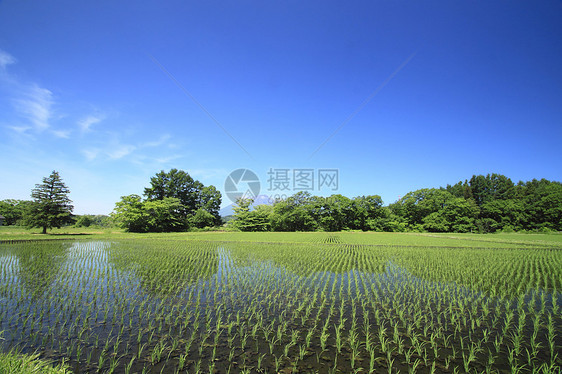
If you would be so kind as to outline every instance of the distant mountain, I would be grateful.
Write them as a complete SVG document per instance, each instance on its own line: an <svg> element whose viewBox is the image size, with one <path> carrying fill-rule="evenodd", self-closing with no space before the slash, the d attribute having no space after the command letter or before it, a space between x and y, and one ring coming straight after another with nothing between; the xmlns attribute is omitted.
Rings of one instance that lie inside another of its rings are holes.
<svg viewBox="0 0 562 374"><path fill-rule="evenodd" d="M267 195L259 195L254 199L254 203L250 206L251 209L259 205L273 205L273 200ZM233 206L234 208L235 204L233 203L219 210L219 213L221 217L229 216L234 214Z"/></svg>
<svg viewBox="0 0 562 374"><path fill-rule="evenodd" d="M231 204L219 210L219 214L222 218L223 217L229 216L234 214L233 208L234 204Z"/></svg>
<svg viewBox="0 0 562 374"><path fill-rule="evenodd" d="M273 200L267 195L258 195L254 200L253 204L250 206L253 207L260 205L273 205Z"/></svg>

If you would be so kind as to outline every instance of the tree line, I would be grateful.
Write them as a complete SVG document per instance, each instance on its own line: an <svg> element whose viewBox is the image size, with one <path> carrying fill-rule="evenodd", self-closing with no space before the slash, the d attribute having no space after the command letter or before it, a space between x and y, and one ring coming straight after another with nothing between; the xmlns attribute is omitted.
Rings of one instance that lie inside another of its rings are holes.
<svg viewBox="0 0 562 374"><path fill-rule="evenodd" d="M221 203L221 193L213 186L206 186L191 177L186 171L172 169L168 172L161 171L151 178L149 187L144 189L144 198L135 194L124 196L116 204L111 216L95 215L74 216L72 202L68 196L70 191L61 178L58 172L54 171L32 190L32 201L8 199L0 201L0 213L4 218L6 225L23 225L29 228L40 227L43 233L52 228L73 225L77 227L88 227L93 225L102 227L117 226L131 232L161 232L184 231L194 227L199 228L219 226L221 222L219 211Z"/></svg>
<svg viewBox="0 0 562 374"><path fill-rule="evenodd" d="M514 183L506 176L500 174L474 175L468 180L438 188L425 188L410 192L397 201L386 206L379 195L370 195L351 198L338 194L327 197L314 196L306 192L299 192L283 200L276 201L271 205L259 205L251 209L252 200L239 200L234 208L234 218L227 223L228 227L244 231L333 231L350 230L404 232L472 232L487 233L499 231L562 231L562 183L543 179ZM12 200L0 200L0 213L4 218L4 224L11 225L15 224L42 228L44 234L50 228L73 224L82 227L93 225L106 226L114 225L131 232L163 232L184 231L194 228L217 227L223 223L219 214L221 194L213 185L205 186L182 170L172 169L168 172L162 171L150 179L150 186L144 189L143 196L134 194L120 197L110 217L88 215L77 217L72 214L73 206L68 196L70 191L55 170L31 191L32 201Z"/></svg>
<svg viewBox="0 0 562 374"><path fill-rule="evenodd" d="M338 194L327 197L314 196L306 192L300 192L284 200L275 202L272 206L262 205L250 210L251 200L239 200L235 209L234 219L228 225L243 231L313 231L318 230L329 231L352 230L400 232L472 232L487 233L499 231L562 231L562 183L542 179L514 184L508 177L498 174L475 175L470 179L440 188L425 188L410 192L394 203L384 206L381 197L377 195L361 196L352 199Z"/></svg>
<svg viewBox="0 0 562 374"><path fill-rule="evenodd" d="M0 213L4 218L3 224L5 225L28 226L33 227L33 225L30 226L28 217L32 214L33 210L30 209L34 201L28 200L8 199L0 200ZM83 215L78 215L70 214L67 220L61 222L61 226L71 225L77 227L94 227L105 228L114 226L113 220L109 216L100 214L98 215L87 214ZM50 226L54 228L58 226Z"/></svg>

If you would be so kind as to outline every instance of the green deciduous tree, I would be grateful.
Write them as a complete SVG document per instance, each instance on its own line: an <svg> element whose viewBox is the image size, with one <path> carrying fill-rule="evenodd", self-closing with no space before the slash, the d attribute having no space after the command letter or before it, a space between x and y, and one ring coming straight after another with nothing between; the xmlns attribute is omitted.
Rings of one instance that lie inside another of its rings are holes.
<svg viewBox="0 0 562 374"><path fill-rule="evenodd" d="M216 217L203 208L199 208L195 213L189 220L190 226L198 228L203 228L212 226L216 224Z"/></svg>
<svg viewBox="0 0 562 374"><path fill-rule="evenodd" d="M498 199L496 200L491 200L483 204L482 203L480 217L486 220L487 230L490 232L509 228L515 230L519 230L523 229L523 223L525 220L525 208L521 201L516 199L510 199L502 200Z"/></svg>
<svg viewBox="0 0 562 374"><path fill-rule="evenodd" d="M316 230L319 226L319 212L324 198L316 197L305 191L301 191L291 196L284 200L277 201L272 209L271 222L272 229L275 231L311 231Z"/></svg>
<svg viewBox="0 0 562 374"><path fill-rule="evenodd" d="M199 207L201 190L204 188L203 184L193 179L187 172L173 168L168 172L161 171L151 178L150 183L150 187L145 188L144 195L148 201L161 200L165 198L177 198L183 206L186 215L193 215Z"/></svg>
<svg viewBox="0 0 562 374"><path fill-rule="evenodd" d="M114 220L118 226L125 229L130 232L174 232L186 230L188 226L187 219L183 212L183 207L179 200L175 198L165 198L161 200L147 201L142 201L141 196L132 194L134 195L123 196L116 206L112 215Z"/></svg>
<svg viewBox="0 0 562 374"><path fill-rule="evenodd" d="M92 226L101 227L110 227L113 223L110 217L106 215L78 215L74 227L88 227Z"/></svg>
<svg viewBox="0 0 562 374"><path fill-rule="evenodd" d="M479 209L472 199L467 200L463 198L455 197L451 195L438 210L434 211L425 217L423 219L423 228L428 231L435 232L471 232L476 229L475 222L476 218L478 217Z"/></svg>
<svg viewBox="0 0 562 374"><path fill-rule="evenodd" d="M267 205L258 205L252 211L251 206L253 199L239 198L233 208L234 212L234 219L228 223L233 227L243 231L269 231L271 227L271 223L272 207Z"/></svg>
<svg viewBox="0 0 562 374"><path fill-rule="evenodd" d="M197 214L198 211L203 210L207 212L213 216L213 220L210 225L205 226L219 225L221 222L221 218L219 213L221 202L222 197L220 191L217 190L215 186L211 185L209 186L203 187L200 191L198 200L196 205L198 208L195 214Z"/></svg>
<svg viewBox="0 0 562 374"><path fill-rule="evenodd" d="M369 196L361 196L357 197L352 200L352 207L354 211L354 217L351 228L365 231L370 230L382 231L383 221L386 215L382 206L383 202L381 197L377 195L371 195Z"/></svg>
<svg viewBox="0 0 562 374"><path fill-rule="evenodd" d="M514 183L508 177L498 174L491 174L474 176L471 178L469 183L473 197L478 206L480 206L489 201L500 199L508 199L513 197L514 191Z"/></svg>
<svg viewBox="0 0 562 374"><path fill-rule="evenodd" d="M76 227L89 227L92 225L93 221L92 217L89 215L83 215L79 217L78 217L74 225Z"/></svg>
<svg viewBox="0 0 562 374"><path fill-rule="evenodd" d="M145 188L144 193L146 200L137 195L131 195L122 197L120 202L117 202L112 216L119 226L133 232L163 232L182 231L187 230L192 224L196 227L206 227L220 224L219 210L221 202L221 193L213 186L206 186L192 178L187 172L176 169L172 169L168 172L161 171L151 178L150 187Z"/></svg>
<svg viewBox="0 0 562 374"><path fill-rule="evenodd" d="M423 219L433 213L437 212L444 207L447 200L453 198L453 195L445 190L431 188L433 189L420 189L406 194L402 199L398 201L393 209L394 211L405 219L410 229L417 230L423 230Z"/></svg>
<svg viewBox="0 0 562 374"><path fill-rule="evenodd" d="M562 184L558 182L549 181L545 179L537 180L535 179L528 182L518 184L516 191L517 198L523 202L526 212L524 227L529 230L549 230L562 231Z"/></svg>
<svg viewBox="0 0 562 374"><path fill-rule="evenodd" d="M122 196L120 201L116 203L116 205L112 214L114 221L118 226L130 232L148 232L148 222L149 218L144 206L141 196L134 194L126 196Z"/></svg>
<svg viewBox="0 0 562 374"><path fill-rule="evenodd" d="M43 182L36 185L32 191L31 195L34 200L27 210L24 217L25 223L28 227L41 227L44 234L50 229L54 227L60 228L63 225L71 222L71 217L73 208L72 202L67 195L71 192L64 183L57 172L53 171L50 176L43 178Z"/></svg>
<svg viewBox="0 0 562 374"><path fill-rule="evenodd" d="M172 232L183 231L187 229L188 225L187 219L184 213L184 208L179 199L171 197L167 197L160 200L147 201L143 203L143 208L147 217L147 231L152 232Z"/></svg>
<svg viewBox="0 0 562 374"><path fill-rule="evenodd" d="M188 221L196 214L199 209L203 209L209 213L214 217L211 225L218 225L221 221L219 212L222 198L220 191L217 190L215 186L205 186L200 182L192 178L187 172L173 168L169 172L161 171L151 178L150 183L150 187L145 188L144 195L147 201L153 201L162 200L166 198L174 198L178 199L181 205L181 212Z"/></svg>
<svg viewBox="0 0 562 374"><path fill-rule="evenodd" d="M4 224L7 225L13 225L20 224L24 216L25 212L33 202L32 201L24 200L7 199L0 201L0 215L4 216L5 219Z"/></svg>
<svg viewBox="0 0 562 374"><path fill-rule="evenodd" d="M446 189L421 189L409 193L396 203L391 205L391 210L396 214L404 218L410 230L423 230L435 232L448 232L452 231L461 232L468 232L476 230L475 221L478 216L479 211L478 207L471 198L457 197L463 195L463 184L457 185L458 191L453 189L454 195Z"/></svg>
<svg viewBox="0 0 562 374"><path fill-rule="evenodd" d="M350 228L350 224L353 222L355 214L353 209L352 200L340 194L335 194L328 197L319 199L319 206L320 208L318 212L320 227L326 231L338 231Z"/></svg>

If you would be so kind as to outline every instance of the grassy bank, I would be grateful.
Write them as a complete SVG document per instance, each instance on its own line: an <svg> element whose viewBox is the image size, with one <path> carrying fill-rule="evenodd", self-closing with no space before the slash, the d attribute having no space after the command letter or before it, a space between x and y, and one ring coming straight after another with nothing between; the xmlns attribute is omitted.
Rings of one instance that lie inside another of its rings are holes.
<svg viewBox="0 0 562 374"><path fill-rule="evenodd" d="M138 239L195 240L230 242L296 243L306 243L341 242L366 245L440 247L455 247L508 248L533 246L555 248L562 248L562 234L558 233L548 234L507 233L485 234L429 233L397 233L375 232L336 232L332 233L322 232L241 232L219 231L172 233L151 233L147 234L131 233L115 228L81 228L67 227L51 230L46 234L41 234L41 229L28 229L16 226L2 226L0 230L0 242L12 241L43 240L105 240Z"/></svg>
<svg viewBox="0 0 562 374"><path fill-rule="evenodd" d="M39 373L46 374L63 374L72 373L63 365L54 366L48 362L39 359L39 355L36 354L30 355L19 354L14 352L8 353L0 353L0 373L13 374L35 374Z"/></svg>

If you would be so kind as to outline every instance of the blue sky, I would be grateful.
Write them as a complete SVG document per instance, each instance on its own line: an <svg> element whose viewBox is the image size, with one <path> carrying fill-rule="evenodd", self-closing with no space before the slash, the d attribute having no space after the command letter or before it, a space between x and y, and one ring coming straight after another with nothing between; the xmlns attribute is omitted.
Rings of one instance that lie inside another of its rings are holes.
<svg viewBox="0 0 562 374"><path fill-rule="evenodd" d="M254 170L262 182L262 193L290 193L294 191L267 191L269 169L339 169L338 192L350 197L378 193L388 205L409 191L425 187L437 187L469 178L474 174L501 173L516 181L540 178L562 181L562 1L495 1L491 2L423 1L237 1L97 2L5 0L0 5L0 198L29 199L31 188L56 169L70 188L76 214L109 214L121 196L141 192L155 173L172 168L184 169L206 185L213 184L223 191L227 174L240 167ZM331 191L315 188L313 194L328 195Z"/></svg>

